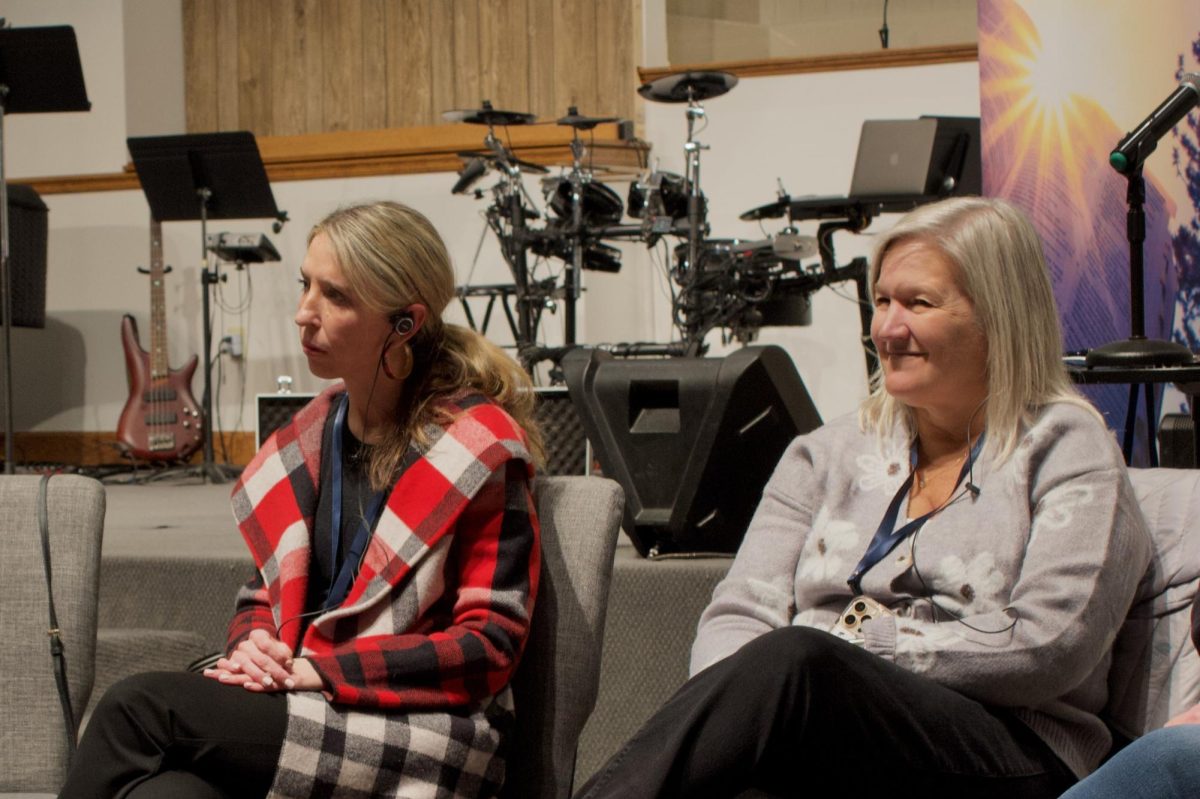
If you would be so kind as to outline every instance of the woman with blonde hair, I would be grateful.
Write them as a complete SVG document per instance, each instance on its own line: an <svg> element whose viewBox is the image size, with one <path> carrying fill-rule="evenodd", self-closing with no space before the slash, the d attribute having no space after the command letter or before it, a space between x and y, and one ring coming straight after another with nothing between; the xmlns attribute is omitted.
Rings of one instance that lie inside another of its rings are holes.
<svg viewBox="0 0 1200 799"><path fill-rule="evenodd" d="M1054 797L1100 762L1112 742L1099 714L1105 703L1112 642L1150 560L1150 543L1119 452L1099 416L1072 388L1062 364L1058 318L1039 241L1026 217L1004 201L961 197L918 208L882 236L871 262L872 334L882 367L862 408L793 441L778 464L735 560L702 616L692 652L692 678L582 790L584 799L657 797L782 796Z"/></svg>
<svg viewBox="0 0 1200 799"><path fill-rule="evenodd" d="M504 779L503 746L514 712L509 684L527 638L539 573L538 526L530 487L538 442L527 375L505 354L472 331L445 322L442 314L454 295L454 277L446 247L426 217L398 203L382 202L336 210L313 228L300 274L301 293L295 319L310 369L317 377L339 380L275 432L245 470L232 495L234 513L255 562L256 574L238 595L225 656L203 674L150 673L129 678L111 689L96 708L63 791L63 797L303 797L319 795L476 797L495 795Z"/></svg>

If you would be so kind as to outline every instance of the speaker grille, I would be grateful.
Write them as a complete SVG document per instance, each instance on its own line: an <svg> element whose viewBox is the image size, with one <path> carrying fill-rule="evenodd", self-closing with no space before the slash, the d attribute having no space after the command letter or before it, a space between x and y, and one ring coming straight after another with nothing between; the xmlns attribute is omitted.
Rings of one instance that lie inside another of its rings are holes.
<svg viewBox="0 0 1200 799"><path fill-rule="evenodd" d="M538 402L534 416L539 426L546 451L546 463L539 473L547 475L583 475L588 473L588 448L583 426L565 387L537 388Z"/></svg>

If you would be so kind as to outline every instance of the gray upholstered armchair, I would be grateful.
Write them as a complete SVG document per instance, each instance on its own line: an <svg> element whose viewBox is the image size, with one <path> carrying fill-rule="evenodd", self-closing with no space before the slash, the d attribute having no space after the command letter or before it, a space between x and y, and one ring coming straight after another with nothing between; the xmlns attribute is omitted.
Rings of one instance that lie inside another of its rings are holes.
<svg viewBox="0 0 1200 799"><path fill-rule="evenodd" d="M541 581L530 640L514 681L517 727L511 741L506 782L502 795L514 799L566 799L571 793L579 735L595 704L599 681L600 660L614 552L623 510L623 493L615 481L583 477L550 477L538 479L535 489L542 534L542 562Z"/></svg>
<svg viewBox="0 0 1200 799"><path fill-rule="evenodd" d="M64 777L67 760L66 734L48 641L48 600L37 514L39 476L8 476L0 478L0 608L0 702L4 719L0 729L0 796L56 794ZM77 476L59 476L48 481L47 494L53 589L58 622L63 636L71 701L77 723L92 690L97 614L98 579L105 504L104 488L95 480Z"/></svg>

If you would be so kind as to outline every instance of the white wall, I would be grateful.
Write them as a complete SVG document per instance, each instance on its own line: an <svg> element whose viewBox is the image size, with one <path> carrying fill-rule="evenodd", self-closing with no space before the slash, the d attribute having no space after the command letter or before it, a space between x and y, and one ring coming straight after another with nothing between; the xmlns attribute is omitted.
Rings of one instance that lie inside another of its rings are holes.
<svg viewBox="0 0 1200 799"><path fill-rule="evenodd" d="M83 112L13 115L5 119L5 170L9 178L20 177L79 174L116 171L125 162L126 104L124 57L125 36L122 0L5 0L0 12L12 27L71 25L75 28L91 111Z"/></svg>
<svg viewBox="0 0 1200 799"><path fill-rule="evenodd" d="M972 64L746 79L727 95L708 101L709 126L697 137L712 148L704 153L702 186L709 198L713 236L762 238L763 230L736 219L741 212L774 199L776 177L781 177L791 194L843 193L849 184L859 129L863 118L913 117L922 113L978 115L978 69ZM18 430L113 430L127 393L118 333L121 315L132 312L148 336L148 287L135 268L147 262L148 208L140 191L46 196L50 217L47 329L14 331L15 423ZM241 330L246 338L246 357L240 362L225 361L219 406L222 428L253 430L253 394L273 391L277 374L292 374L298 391L318 388L298 353L292 315L307 226L333 207L354 200L390 197L425 211L446 237L461 282L480 284L511 282L493 239L487 236L475 269L471 268L483 228L482 203L449 193L455 175L441 174L277 183L272 187L278 204L294 220L275 236L265 221L218 222L209 231L267 232L284 260L232 273L221 291L231 305L249 288L253 293L245 313L216 313L216 335ZM143 39L142 20L117 0L8 0L3 11L15 25L72 24L77 29L93 111L89 113L14 117L7 128L6 157L10 177L118 171L128 159L123 140L142 116L125 112L125 91L139 82L126 75L126 64L144 63L144 56L123 53ZM761 340L782 343L792 354L823 416L828 418L852 408L866 391L856 306L827 288L815 296L812 327L766 329ZM579 314L578 340L589 343L670 339L669 308L662 275L643 246L624 245L624 267L619 274L588 273ZM166 279L171 364L201 351L200 224L173 221L164 225L164 255L175 270ZM665 169L681 172L685 122L680 106L643 103L646 135ZM871 237L842 234L836 241L841 263L866 252ZM561 342L561 310L547 324L546 344ZM501 344L511 340L498 313L490 331ZM164 36L178 36L171 14L163 14ZM646 53L663 52L663 43L647 35ZM644 5L647 17L660 12L652 0ZM121 28L128 15L137 37ZM852 283L838 288L853 296ZM199 375L192 389L200 397ZM624 197L626 184L613 185Z"/></svg>
<svg viewBox="0 0 1200 799"><path fill-rule="evenodd" d="M186 132L186 116L183 86L184 66L182 9L180 3L161 0L124 0L123 16L126 41L124 49L126 96L134 100L126 104L126 118L127 136L146 136L180 134Z"/></svg>

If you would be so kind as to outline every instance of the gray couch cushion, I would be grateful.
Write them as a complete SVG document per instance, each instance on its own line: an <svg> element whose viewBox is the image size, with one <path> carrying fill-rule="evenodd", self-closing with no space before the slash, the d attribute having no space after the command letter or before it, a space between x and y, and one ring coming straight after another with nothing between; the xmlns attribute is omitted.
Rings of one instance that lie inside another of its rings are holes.
<svg viewBox="0 0 1200 799"><path fill-rule="evenodd" d="M1130 477L1154 544L1154 555L1149 573L1140 585L1134 604L1114 643L1114 657L1109 680L1110 697L1106 715L1110 725L1131 739L1161 726L1167 719L1194 704L1200 696L1200 661L1190 637L1190 609L1200 583L1200 469L1130 469Z"/></svg>

